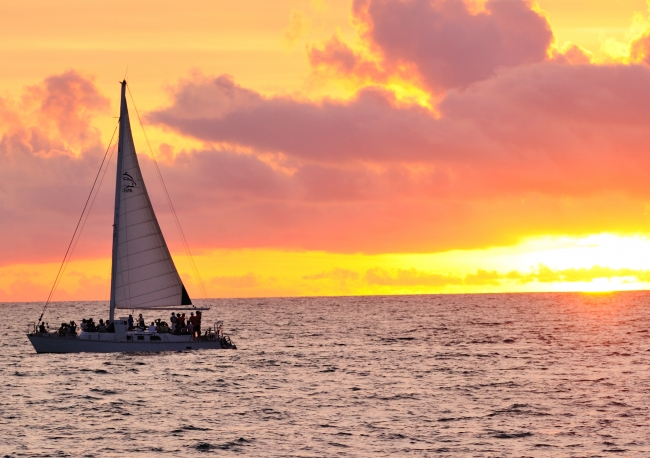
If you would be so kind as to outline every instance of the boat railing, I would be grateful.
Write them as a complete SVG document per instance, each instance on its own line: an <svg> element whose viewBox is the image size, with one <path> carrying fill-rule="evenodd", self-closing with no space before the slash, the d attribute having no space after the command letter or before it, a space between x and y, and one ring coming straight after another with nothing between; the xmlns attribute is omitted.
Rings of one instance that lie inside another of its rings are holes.
<svg viewBox="0 0 650 458"><path fill-rule="evenodd" d="M37 332L37 326L36 322L29 322L27 326L28 326L27 333L29 335L36 334Z"/></svg>

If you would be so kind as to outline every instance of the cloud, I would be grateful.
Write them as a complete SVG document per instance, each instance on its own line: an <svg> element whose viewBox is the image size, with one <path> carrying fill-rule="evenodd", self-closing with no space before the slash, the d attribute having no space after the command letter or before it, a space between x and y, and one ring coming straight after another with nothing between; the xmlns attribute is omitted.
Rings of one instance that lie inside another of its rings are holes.
<svg viewBox="0 0 650 458"><path fill-rule="evenodd" d="M490 271L479 269L476 274L469 274L465 276L464 283L467 285L499 285L501 280L503 279L503 276L496 271Z"/></svg>
<svg viewBox="0 0 650 458"><path fill-rule="evenodd" d="M3 269L3 283L0 288L0 302L25 301L44 301L49 295L52 284L43 283L43 276L35 272L24 271L11 269ZM64 286L59 285L52 298L53 301L76 300L92 300L102 299L107 300L107 279L94 275L90 276L80 272L70 272L66 278Z"/></svg>
<svg viewBox="0 0 650 458"><path fill-rule="evenodd" d="M97 129L91 129L90 123L94 114L100 112L106 112L110 107L109 100L98 91L91 78L85 77L71 70L59 75L54 75L46 78L42 84L28 87L22 99L24 106L34 105L37 111L38 121L42 124L56 126L59 136L68 142L76 145L89 140L92 135L97 133Z"/></svg>
<svg viewBox="0 0 650 458"><path fill-rule="evenodd" d="M20 279L11 283L8 288L0 289L0 302L5 302L37 300L42 300L48 296L50 289L45 285L36 283L29 279Z"/></svg>
<svg viewBox="0 0 650 458"><path fill-rule="evenodd" d="M343 282L349 280L356 280L359 278L359 274L356 272L348 269L338 268L338 267L328 271L310 275L304 275L302 278L306 280L334 280Z"/></svg>
<svg viewBox="0 0 650 458"><path fill-rule="evenodd" d="M315 74L319 76L335 76L359 82L385 83L396 78L403 81L410 81L423 86L434 95L453 88L464 88L476 82L488 79L496 74L499 69L544 61L553 53L556 59L574 62L586 56L575 46L562 52L550 49L554 39L550 26L543 14L534 9L531 2L523 0L493 0L485 2L480 9L466 0L413 0L405 1L383 0L354 0L353 5L354 20L361 32L360 43L355 50L335 35L328 41L310 48L308 55Z"/></svg>
<svg viewBox="0 0 650 458"><path fill-rule="evenodd" d="M392 72L382 67L381 63L362 53L353 49L335 34L328 40L321 44L310 47L308 51L309 62L312 68L312 78L321 84L327 83L329 79L341 79L346 82L360 84L366 83L387 82L393 72L406 77L399 69L392 69Z"/></svg>
<svg viewBox="0 0 650 458"><path fill-rule="evenodd" d="M551 28L544 16L532 8L531 2L523 0L488 0L481 11L472 11L465 0L416 0L402 1L380 0L355 0L353 8L356 18L365 28L364 38L383 55L387 65L395 67L406 61L415 64L429 89L435 92L461 87L490 78L502 67L511 67L543 61L553 40Z"/></svg>
<svg viewBox="0 0 650 458"><path fill-rule="evenodd" d="M554 270L544 265L540 265L536 270L528 274L524 274L514 271L509 273L505 278L516 280L518 283L523 284L534 282L544 283L577 282L590 282L600 279L623 278L632 278L642 282L646 282L650 280L650 271L646 270L632 269L626 268L616 269L598 266L593 266L589 268L575 268Z"/></svg>
<svg viewBox="0 0 650 458"><path fill-rule="evenodd" d="M375 90L364 91L350 104L328 101L318 104L297 101L287 97L264 98L257 94L236 84L225 75L211 80L203 78L181 84L174 96L173 105L166 109L150 113L147 118L150 122L165 125L180 132L206 141L237 144L268 152L281 152L291 156L320 162L337 163L363 158L379 159L383 157L389 159L397 150L411 157L427 149L435 134L426 132L432 120L423 108L414 108L394 111L390 94ZM194 98L201 98L201 104L195 112L192 108ZM213 107L208 111L202 107L206 106Z"/></svg>
<svg viewBox="0 0 650 458"><path fill-rule="evenodd" d="M46 78L42 84L29 87L20 100L0 99L0 116L7 122L0 126L0 232L4 235L0 239L1 264L33 260L47 261L60 258L73 230L105 149L100 142L99 131L90 124L94 116L107 110L109 104L90 80L72 71ZM97 235L102 225L109 226L108 218L89 228L89 233ZM105 205L107 201L99 198L98 205Z"/></svg>
<svg viewBox="0 0 650 458"><path fill-rule="evenodd" d="M260 285L260 280L258 276L249 272L248 274L242 275L212 277L207 283L211 286L223 287L230 288L254 288Z"/></svg>
<svg viewBox="0 0 650 458"><path fill-rule="evenodd" d="M439 286L458 285L463 284L463 278L456 276L452 276L444 274L439 274L421 271L416 269L398 269L392 272L388 270L380 268L374 268L366 271L364 278L365 282L371 285L392 286Z"/></svg>
<svg viewBox="0 0 650 458"><path fill-rule="evenodd" d="M305 35L306 29L305 17L301 12L293 11L291 15L290 22L289 26L285 29L283 35L283 39L287 46L291 47Z"/></svg>
<svg viewBox="0 0 650 458"><path fill-rule="evenodd" d="M650 95L650 67L644 64L594 65L577 47L549 54L552 35L545 18L527 2L519 0L487 1L483 10L470 10L462 1L373 1L354 2L354 13L366 47L381 58L377 61L336 37L309 50L311 64L374 80L413 69L436 104L435 109L401 103L390 87L369 83L348 100L312 100L285 95L265 96L225 75L210 77L197 73L178 82L169 105L146 115L149 122L204 142L203 149L175 151L163 144L166 159L159 164L182 220L190 243L201 248L266 248L364 253L427 252L511 244L528 235L644 231L648 223L644 210L650 190L644 171L650 168L646 147L650 142L650 132L646 127L650 109L644 102ZM90 78L69 72L49 77L16 100L0 99L0 116L4 124L0 148L1 261L59 258L65 246L104 151L91 121L108 106ZM88 252L95 257L109 252L111 193L98 201L100 220L87 229L95 243ZM374 282L407 281L417 282L460 281L405 272L397 275L374 271L366 277ZM169 215L155 186L149 188L164 229ZM488 284L496 280L489 271L461 281ZM156 174L148 157L140 157L145 176Z"/></svg>
<svg viewBox="0 0 650 458"><path fill-rule="evenodd" d="M595 280L608 279L626 279L631 281L646 282L650 281L650 271L624 268L616 269L598 266L587 268L553 269L544 265L540 265L535 269L529 272L522 272L515 270L505 273L480 269L474 274L468 274L464 276L438 273L415 269L392 269L376 268L368 269L362 279L366 284L376 286L383 286L421 288L425 287L440 288L452 288L460 286L490 286L497 287L517 284L523 285L559 283L589 283Z"/></svg>
<svg viewBox="0 0 650 458"><path fill-rule="evenodd" d="M358 68L361 58L354 51L337 36L335 35L321 46L315 46L310 49L308 55L310 63L313 67L324 67L335 71L345 75L356 73L360 70Z"/></svg>
<svg viewBox="0 0 650 458"><path fill-rule="evenodd" d="M645 126L650 108L639 101L650 97L650 68L644 65L599 65L546 61L498 70L496 75L462 90L450 89L439 101L437 114L418 106L397 106L391 93L375 88L362 89L354 100L312 102L284 97L263 97L225 77L185 80L179 85L170 107L148 114L148 120L215 145L236 145L249 151L249 155L231 157L232 165L246 163L267 177L255 180L246 168L210 167L206 161L221 161L226 151L186 152L187 163L197 160L205 165L191 173L203 174L211 169L224 176L237 177L232 189L254 189L268 182L266 195L249 193L249 201L222 210L236 233L219 239L228 246L254 246L372 252L423 251L511 244L527 235L643 231L647 224L643 208L650 191L644 171L650 168L646 146L650 141L650 133ZM193 112L187 93L215 112L200 108ZM206 182L206 193L220 185L201 178L192 178L195 183ZM265 162L269 155L280 159L282 170Z"/></svg>
<svg viewBox="0 0 650 458"><path fill-rule="evenodd" d="M650 109L637 101L650 95L650 70L647 66L615 65L609 66L573 65L546 62L502 71L492 79L475 84L469 90L447 92L439 105L440 117L420 107L395 107L388 93L370 89L361 91L356 99L346 102L325 101L319 104L279 97L263 99L222 76L212 81L186 82L179 87L178 95L170 107L150 114L148 119L208 142L237 144L251 149L254 154L282 154L297 172L296 178L305 177L305 183L327 182L329 186L318 186L322 191L336 189L338 181L350 196L394 193L399 186L433 197L442 194L464 198L483 196L511 196L532 193L578 197L586 194L616 192L647 194L648 190L642 170L649 165L644 146L650 139L650 133L643 127ZM229 111L215 116L193 113L184 102L186 92L203 93L204 103L212 97L216 106L229 106ZM394 188L380 181L389 176ZM238 106L237 99L246 99L244 105Z"/></svg>

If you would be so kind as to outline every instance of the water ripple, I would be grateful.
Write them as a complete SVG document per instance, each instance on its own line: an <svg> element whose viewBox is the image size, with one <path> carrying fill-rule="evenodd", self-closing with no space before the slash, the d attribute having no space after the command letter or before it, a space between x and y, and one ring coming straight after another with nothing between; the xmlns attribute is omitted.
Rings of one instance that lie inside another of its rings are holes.
<svg viewBox="0 0 650 458"><path fill-rule="evenodd" d="M193 456L213 455L266 457L307 456L374 457L378 456L579 457L615 455L650 457L650 381L648 374L650 294L640 292L603 295L539 294L211 300L212 309L204 315L207 322L224 319L238 350L123 354L36 355L24 335L25 322L12 322L0 338L3 350L0 363L3 401L0 405L0 456L16 457ZM55 303L45 316L50 324L84 317L105 318L105 303ZM19 316L28 321L39 315L41 304L0 304L2 316Z"/></svg>

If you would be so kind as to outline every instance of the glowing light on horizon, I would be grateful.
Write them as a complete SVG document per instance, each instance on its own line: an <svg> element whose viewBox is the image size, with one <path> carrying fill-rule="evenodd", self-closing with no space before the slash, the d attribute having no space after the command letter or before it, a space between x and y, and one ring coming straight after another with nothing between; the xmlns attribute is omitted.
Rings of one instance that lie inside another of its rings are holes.
<svg viewBox="0 0 650 458"><path fill-rule="evenodd" d="M527 238L511 246L421 254L396 253L371 255L253 249L209 251L194 257L211 297L235 297L452 293L551 292L602 293L650 288L650 235L593 234L585 236L548 236ZM109 268L109 259L77 260L72 261L56 300L90 299L105 300ZM58 265L51 263L0 267L0 301L10 300L12 289L18 300L39 300L49 286ZM175 261L191 295L198 290L189 272L189 264L183 255L175 254Z"/></svg>

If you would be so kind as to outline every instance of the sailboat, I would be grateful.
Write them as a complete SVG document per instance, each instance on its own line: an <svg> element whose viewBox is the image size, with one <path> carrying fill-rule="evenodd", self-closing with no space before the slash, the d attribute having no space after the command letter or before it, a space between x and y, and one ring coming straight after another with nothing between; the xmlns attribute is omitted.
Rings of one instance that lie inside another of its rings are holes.
<svg viewBox="0 0 650 458"><path fill-rule="evenodd" d="M157 310L193 310L200 316L200 311L208 309L194 306L176 268L154 212L142 175L134 145L126 100L126 81L122 81L119 127L113 234L109 321L110 332L98 332L92 327L78 331L75 324L52 332L45 328L42 314L37 323L32 324L28 337L37 353L116 352L154 352L205 349L217 349L236 348L229 338L223 334L223 322L219 321L199 335L179 334L166 331L163 326L142 329L137 327L125 316L115 317L116 310L144 311Z"/></svg>

